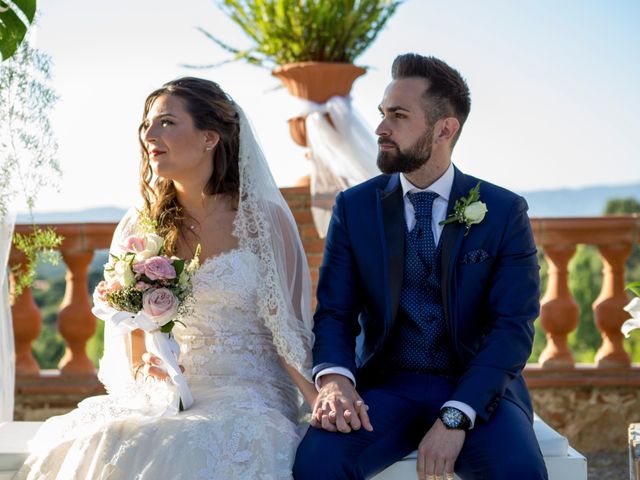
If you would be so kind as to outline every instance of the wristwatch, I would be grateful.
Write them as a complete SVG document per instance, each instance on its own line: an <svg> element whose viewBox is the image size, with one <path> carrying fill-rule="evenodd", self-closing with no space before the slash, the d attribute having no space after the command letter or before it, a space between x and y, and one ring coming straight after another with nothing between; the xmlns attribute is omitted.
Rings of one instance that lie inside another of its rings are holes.
<svg viewBox="0 0 640 480"><path fill-rule="evenodd" d="M439 418L447 429L453 429L467 431L471 428L471 423L469 417L460 410L454 407L447 406L440 410Z"/></svg>

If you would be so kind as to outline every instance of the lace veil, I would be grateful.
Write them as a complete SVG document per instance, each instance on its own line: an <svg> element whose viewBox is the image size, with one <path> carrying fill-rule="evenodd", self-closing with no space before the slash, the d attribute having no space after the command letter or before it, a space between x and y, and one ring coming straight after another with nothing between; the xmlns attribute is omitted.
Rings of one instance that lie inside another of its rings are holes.
<svg viewBox="0 0 640 480"><path fill-rule="evenodd" d="M239 239L239 246L254 253L259 260L258 314L272 334L273 341L279 355L307 379L311 380L311 351L313 344L311 290L311 280L307 262L294 218L272 176L263 152L248 120L241 108L235 103L239 115L240 129L239 166L240 179L238 211L234 223L234 235ZM104 354L100 363L99 378L110 393L127 393L134 382L130 369L131 352L129 331L124 328L114 327L111 322L106 322L105 333ZM137 209L132 208L125 215L115 231L110 251L117 254L124 239L136 233Z"/></svg>
<svg viewBox="0 0 640 480"><path fill-rule="evenodd" d="M245 114L236 104L240 119L240 150L239 154L240 180L240 197L234 232L242 246L249 249L258 256L261 283L258 289L258 313L272 334L274 343L280 356L306 378L311 380L311 351L313 344L311 290L311 279L306 258L294 218L272 176L262 150Z"/></svg>

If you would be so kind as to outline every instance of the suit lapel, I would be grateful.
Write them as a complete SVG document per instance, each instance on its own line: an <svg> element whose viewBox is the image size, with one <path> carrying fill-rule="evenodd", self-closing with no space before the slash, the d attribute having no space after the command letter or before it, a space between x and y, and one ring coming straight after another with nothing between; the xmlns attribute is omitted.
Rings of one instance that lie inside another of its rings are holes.
<svg viewBox="0 0 640 480"><path fill-rule="evenodd" d="M452 267L454 263L461 245L464 234L464 226L458 222L453 222L444 226L441 238L441 276L442 296L445 318L448 324L451 325L449 317L449 307L450 287ZM453 213L455 204L458 199L468 193L465 189L467 181L464 174L454 167L454 178L448 204L447 213L447 218Z"/></svg>
<svg viewBox="0 0 640 480"><path fill-rule="evenodd" d="M402 190L398 175L392 176L386 188L378 191L381 210L382 227L384 231L384 239L386 247L386 265L388 280L387 286L391 305L391 322L395 318L398 308L404 270L404 249L405 225L403 197Z"/></svg>

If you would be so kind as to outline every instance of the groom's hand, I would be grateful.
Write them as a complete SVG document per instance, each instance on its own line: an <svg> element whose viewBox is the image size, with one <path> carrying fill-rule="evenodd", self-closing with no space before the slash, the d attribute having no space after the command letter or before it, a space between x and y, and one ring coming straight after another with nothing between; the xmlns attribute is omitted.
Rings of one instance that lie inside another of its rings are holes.
<svg viewBox="0 0 640 480"><path fill-rule="evenodd" d="M362 427L369 431L373 430L367 412L368 408L357 392L349 379L342 375L336 374L328 374L321 378L322 386L319 391L313 409L311 426L324 429L329 431L347 433L353 430L358 430Z"/></svg>
<svg viewBox="0 0 640 480"><path fill-rule="evenodd" d="M456 460L462 448L466 435L464 430L447 429L439 418L434 424L421 441L418 448L417 465L418 480L423 480L433 478L453 478L454 466Z"/></svg>

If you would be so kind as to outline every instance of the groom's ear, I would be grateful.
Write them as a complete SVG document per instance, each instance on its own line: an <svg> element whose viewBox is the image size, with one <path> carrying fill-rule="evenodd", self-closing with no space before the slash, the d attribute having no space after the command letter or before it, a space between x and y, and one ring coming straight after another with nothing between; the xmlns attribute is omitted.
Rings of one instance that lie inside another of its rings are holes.
<svg viewBox="0 0 640 480"><path fill-rule="evenodd" d="M434 143L448 143L452 142L460 128L460 124L457 118L453 117L445 117L437 121L434 130Z"/></svg>

